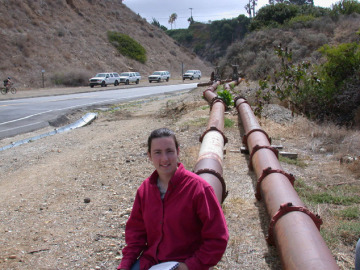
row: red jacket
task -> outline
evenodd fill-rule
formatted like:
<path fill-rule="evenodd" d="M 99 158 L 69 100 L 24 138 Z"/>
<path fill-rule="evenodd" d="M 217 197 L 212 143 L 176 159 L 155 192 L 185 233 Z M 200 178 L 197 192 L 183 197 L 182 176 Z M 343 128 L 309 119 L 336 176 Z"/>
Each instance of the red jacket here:
<path fill-rule="evenodd" d="M 126 226 L 125 235 L 126 245 L 123 250 L 123 257 L 118 269 L 129 269 L 143 250 L 140 260 L 140 270 L 146 270 L 156 263 L 172 260 L 186 263 L 190 270 L 204 270 L 218 263 L 226 249 L 228 238 L 228 232 L 225 219 L 222 210 L 211 185 L 197 175 L 186 170 L 181 163 L 170 181 L 163 202 L 160 197 L 160 192 L 157 186 L 158 175 L 156 171 L 142 183 L 137 192 L 132 211 Z"/>

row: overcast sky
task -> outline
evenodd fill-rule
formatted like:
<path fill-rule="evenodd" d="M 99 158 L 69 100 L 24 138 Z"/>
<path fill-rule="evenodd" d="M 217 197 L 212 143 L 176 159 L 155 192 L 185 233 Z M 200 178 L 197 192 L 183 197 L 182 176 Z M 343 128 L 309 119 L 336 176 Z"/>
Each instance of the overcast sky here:
<path fill-rule="evenodd" d="M 171 26 L 168 22 L 170 16 L 173 12 L 177 14 L 177 19 L 173 25 L 173 29 L 187 28 L 189 24 L 187 20 L 192 14 L 195 21 L 207 23 L 210 21 L 225 19 L 223 18 L 230 19 L 236 17 L 241 14 L 247 15 L 244 7 L 248 2 L 248 0 L 182 0 L 178 1 L 170 0 L 123 0 L 123 3 L 132 10 L 151 23 L 153 18 L 159 21 L 161 25 L 163 25 L 171 30 Z M 315 6 L 327 7 L 331 7 L 331 5 L 340 1 L 341 0 L 314 0 Z M 258 0 L 257 10 L 264 5 L 268 4 L 268 0 Z"/>

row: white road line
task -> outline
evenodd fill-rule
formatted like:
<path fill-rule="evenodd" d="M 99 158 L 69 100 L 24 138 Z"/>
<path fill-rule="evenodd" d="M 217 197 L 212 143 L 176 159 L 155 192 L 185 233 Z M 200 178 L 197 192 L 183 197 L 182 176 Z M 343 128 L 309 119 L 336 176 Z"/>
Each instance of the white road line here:
<path fill-rule="evenodd" d="M 3 132 L 4 132 L 17 129 L 25 127 L 34 125 L 39 124 L 44 122 L 37 122 L 35 123 L 30 124 L 26 125 L 20 126 L 17 127 L 4 130 L 1 130 L 0 133 Z"/>
<path fill-rule="evenodd" d="M 17 119 L 16 119 L 9 121 L 1 123 L 0 122 L 0 126 L 3 125 L 19 121 L 23 120 L 39 115 L 51 112 L 58 111 L 75 108 L 77 107 L 93 105 L 93 104 L 102 103 L 110 101 L 125 99 L 123 98 L 119 99 L 111 99 L 100 101 L 84 104 L 77 105 L 64 108 L 57 109 L 53 110 L 50 110 L 31 115 Z"/>

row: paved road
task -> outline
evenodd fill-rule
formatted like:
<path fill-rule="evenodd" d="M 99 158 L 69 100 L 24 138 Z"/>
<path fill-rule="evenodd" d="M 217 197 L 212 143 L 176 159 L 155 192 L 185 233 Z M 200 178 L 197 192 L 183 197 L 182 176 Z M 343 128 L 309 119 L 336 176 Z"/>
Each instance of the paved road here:
<path fill-rule="evenodd" d="M 0 139 L 32 131 L 49 126 L 49 122 L 60 116 L 70 112 L 76 109 L 91 107 L 99 105 L 105 105 L 143 98 L 148 96 L 152 96 L 167 93 L 190 90 L 196 88 L 197 83 L 183 84 L 143 87 L 124 89 L 125 88 L 105 91 L 83 93 L 55 96 L 40 97 L 9 100 L 0 101 Z"/>

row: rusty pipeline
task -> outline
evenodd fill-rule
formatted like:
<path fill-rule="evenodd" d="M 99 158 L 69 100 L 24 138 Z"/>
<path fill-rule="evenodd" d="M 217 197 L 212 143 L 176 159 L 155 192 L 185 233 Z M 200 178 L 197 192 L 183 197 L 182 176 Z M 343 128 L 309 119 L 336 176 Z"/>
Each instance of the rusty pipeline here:
<path fill-rule="evenodd" d="M 198 159 L 195 165 L 194 172 L 204 179 L 213 187 L 218 200 L 221 204 L 225 199 L 227 195 L 225 182 L 222 175 L 223 175 L 222 163 L 223 159 L 223 148 L 227 141 L 227 139 L 223 133 L 224 127 L 224 114 L 226 106 L 222 99 L 218 98 L 214 92 L 221 81 L 217 81 L 207 88 L 203 93 L 204 98 L 211 104 L 211 110 L 207 128 L 200 138 L 201 145 Z"/>
<path fill-rule="evenodd" d="M 203 83 L 199 83 L 198 82 L 197 87 L 208 86 L 212 86 L 214 83 L 214 81 L 210 81 L 208 82 Z M 215 83 L 223 84 L 233 81 L 230 79 L 227 80 L 215 81 Z"/>
<path fill-rule="evenodd" d="M 320 226 L 322 222 L 319 216 L 315 215 L 308 210 L 306 208 L 293 187 L 294 179 L 292 175 L 284 172 L 278 160 L 277 154 L 277 150 L 271 147 L 271 140 L 264 130 L 261 129 L 251 108 L 244 98 L 238 97 L 234 102 L 244 129 L 245 134 L 243 138 L 243 142 L 249 150 L 250 155 L 249 168 L 254 170 L 257 178 L 256 198 L 260 199 L 263 198 L 266 206 L 267 212 L 271 218 L 268 234 L 268 243 L 277 245 L 281 260 L 284 269 L 339 269 L 331 253 L 320 234 Z"/>

